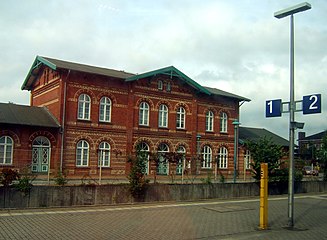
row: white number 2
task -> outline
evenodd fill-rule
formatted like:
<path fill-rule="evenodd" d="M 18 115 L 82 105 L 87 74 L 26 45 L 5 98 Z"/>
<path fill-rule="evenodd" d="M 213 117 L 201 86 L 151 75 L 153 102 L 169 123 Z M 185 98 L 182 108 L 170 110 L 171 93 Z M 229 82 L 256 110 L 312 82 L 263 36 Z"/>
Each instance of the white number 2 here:
<path fill-rule="evenodd" d="M 311 102 L 312 100 L 312 102 L 309 107 L 310 110 L 313 110 L 318 109 L 318 105 L 314 105 L 317 103 L 318 99 L 319 98 L 315 95 L 311 95 L 309 99 Z"/>

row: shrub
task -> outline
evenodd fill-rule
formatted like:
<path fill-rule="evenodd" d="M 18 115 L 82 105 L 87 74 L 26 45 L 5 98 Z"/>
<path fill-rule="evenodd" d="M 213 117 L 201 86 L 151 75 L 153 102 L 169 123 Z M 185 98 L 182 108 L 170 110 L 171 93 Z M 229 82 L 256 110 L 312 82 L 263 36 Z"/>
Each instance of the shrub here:
<path fill-rule="evenodd" d="M 0 178 L 0 182 L 4 187 L 8 187 L 12 182 L 19 179 L 19 175 L 17 170 L 9 169 L 4 169 L 1 171 Z"/>

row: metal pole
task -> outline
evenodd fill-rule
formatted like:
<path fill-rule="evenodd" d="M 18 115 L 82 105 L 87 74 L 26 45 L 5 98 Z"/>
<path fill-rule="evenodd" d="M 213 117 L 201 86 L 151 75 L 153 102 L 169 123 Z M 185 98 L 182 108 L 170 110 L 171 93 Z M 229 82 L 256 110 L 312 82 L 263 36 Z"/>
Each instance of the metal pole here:
<path fill-rule="evenodd" d="M 295 120 L 294 112 L 295 112 L 294 89 L 294 28 L 293 13 L 290 17 L 290 107 L 290 111 L 289 134 L 289 149 L 289 183 L 288 190 L 289 188 L 288 195 L 288 227 L 293 227 L 294 225 L 294 134 L 295 128 L 294 124 Z"/>

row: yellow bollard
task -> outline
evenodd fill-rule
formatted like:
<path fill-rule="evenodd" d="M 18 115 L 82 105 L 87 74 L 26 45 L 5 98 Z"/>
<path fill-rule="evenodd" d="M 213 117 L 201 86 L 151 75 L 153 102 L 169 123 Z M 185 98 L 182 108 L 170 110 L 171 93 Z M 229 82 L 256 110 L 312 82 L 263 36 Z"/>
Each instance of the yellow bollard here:
<path fill-rule="evenodd" d="M 261 171 L 260 190 L 260 224 L 259 228 L 262 230 L 264 230 L 268 228 L 268 164 L 266 163 L 262 163 L 261 166 Z"/>

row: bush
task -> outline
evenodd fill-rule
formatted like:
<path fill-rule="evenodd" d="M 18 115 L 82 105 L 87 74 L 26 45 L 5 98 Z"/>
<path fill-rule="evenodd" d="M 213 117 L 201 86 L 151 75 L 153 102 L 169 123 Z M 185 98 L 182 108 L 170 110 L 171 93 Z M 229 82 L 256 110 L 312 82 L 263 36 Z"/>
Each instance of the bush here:
<path fill-rule="evenodd" d="M 56 176 L 54 180 L 56 182 L 54 183 L 60 186 L 65 186 L 63 185 L 67 184 L 68 180 L 67 179 L 67 175 L 66 173 L 62 173 L 62 171 L 58 171 Z"/>
<path fill-rule="evenodd" d="M 4 187 L 8 187 L 12 182 L 19 179 L 19 174 L 17 170 L 9 169 L 2 169 L 2 171 L 0 175 L 0 182 Z"/>

